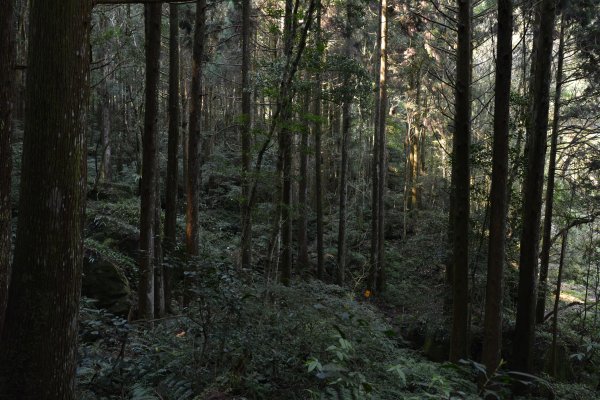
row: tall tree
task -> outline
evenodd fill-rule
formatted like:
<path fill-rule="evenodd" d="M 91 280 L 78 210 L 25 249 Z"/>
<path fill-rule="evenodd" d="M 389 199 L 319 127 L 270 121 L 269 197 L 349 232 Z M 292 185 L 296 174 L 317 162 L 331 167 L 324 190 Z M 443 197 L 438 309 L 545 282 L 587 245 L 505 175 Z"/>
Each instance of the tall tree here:
<path fill-rule="evenodd" d="M 377 258 L 377 264 L 378 272 L 376 278 L 376 292 L 383 292 L 385 283 L 385 197 L 387 180 L 386 147 L 387 142 L 386 137 L 386 120 L 388 108 L 387 85 L 388 61 L 387 45 L 388 23 L 388 5 L 387 0 L 381 0 L 381 17 L 380 36 L 381 36 L 379 72 L 379 85 L 378 134 L 379 138 L 378 145 L 378 188 L 377 199 L 378 203 L 377 212 L 378 225 Z"/>
<path fill-rule="evenodd" d="M 530 121 L 532 129 L 528 139 L 528 159 L 523 191 L 522 224 L 520 247 L 518 299 L 512 366 L 516 370 L 528 372 L 532 369 L 533 347 L 535 331 L 535 313 L 537 286 L 537 259 L 539 252 L 540 226 L 545 157 L 548 122 L 550 77 L 556 4 L 555 0 L 544 0 L 539 3 L 538 10 L 539 20 L 537 50 L 535 62 Z"/>
<path fill-rule="evenodd" d="M 179 71 L 180 67 L 179 38 L 179 5 L 170 3 L 169 10 L 169 84 L 168 107 L 169 122 L 168 131 L 168 152 L 165 200 L 164 249 L 166 253 L 172 253 L 177 243 L 177 231 L 176 227 L 177 213 L 178 183 L 178 157 L 180 113 L 179 103 L 180 99 L 180 76 Z M 164 298 L 166 311 L 170 312 L 172 276 L 171 267 L 164 268 Z"/>
<path fill-rule="evenodd" d="M 202 101 L 202 64 L 204 52 L 206 8 L 206 0 L 197 0 L 192 56 L 192 75 L 189 105 L 188 164 L 187 184 L 186 227 L 186 242 L 188 255 L 197 256 L 199 252 L 199 210 L 200 172 L 201 113 Z"/>
<path fill-rule="evenodd" d="M 371 262 L 368 285 L 371 291 L 379 291 L 383 288 L 384 278 L 383 266 L 384 260 L 384 204 L 385 182 L 385 132 L 387 105 L 387 85 L 386 81 L 387 71 L 387 0 L 380 0 L 379 11 L 379 21 L 377 53 L 376 100 L 374 126 L 375 130 L 373 144 L 372 183 Z"/>
<path fill-rule="evenodd" d="M 30 10 L 27 73 L 26 107 L 18 223 L 13 269 L 4 329 L 0 341 L 0 393 L 10 399 L 75 399 L 75 381 L 77 326 L 81 282 L 86 180 L 85 119 L 90 54 L 88 44 L 90 26 L 91 2 L 79 0 L 32 0 Z"/>
<path fill-rule="evenodd" d="M 177 206 L 178 180 L 178 159 L 179 137 L 180 111 L 180 78 L 179 71 L 180 67 L 179 54 L 179 6 L 176 4 L 170 4 L 169 9 L 169 80 L 168 113 L 169 118 L 168 133 L 167 173 L 165 198 L 166 202 L 165 207 L 164 246 L 167 252 L 172 251 L 176 244 L 176 228 Z"/>
<path fill-rule="evenodd" d="M 292 93 L 290 88 L 289 98 L 283 99 L 283 103 L 280 116 L 282 126 L 279 132 L 279 155 L 277 168 L 281 178 L 279 199 L 279 203 L 278 207 L 281 221 L 281 256 L 280 260 L 281 268 L 281 280 L 285 285 L 289 284 L 291 278 L 292 264 L 292 251 L 291 247 L 292 233 L 291 208 L 291 192 L 292 186 L 291 173 L 292 151 L 292 133 L 290 126 L 292 115 Z M 292 56 L 294 39 L 295 13 L 298 9 L 293 6 L 293 0 L 286 0 L 285 5 L 283 38 L 284 46 L 284 55 L 286 62 L 285 74 L 289 68 L 292 61 Z"/>
<path fill-rule="evenodd" d="M 472 5 L 471 0 L 458 0 L 458 30 L 457 63 L 455 95 L 455 107 L 453 145 L 453 192 L 454 196 L 453 245 L 453 287 L 452 328 L 450 348 L 450 360 L 455 362 L 468 356 L 469 328 L 469 294 L 468 281 L 469 259 L 468 251 L 469 243 L 470 189 L 470 152 L 471 130 L 471 87 L 472 65 Z"/>
<path fill-rule="evenodd" d="M 242 184 L 241 219 L 241 267 L 248 268 L 251 266 L 252 258 L 251 246 L 252 242 L 252 224 L 250 204 L 250 176 L 251 148 L 252 144 L 251 125 L 252 121 L 251 116 L 252 111 L 251 106 L 251 91 L 249 75 L 250 71 L 250 54 L 251 56 L 250 44 L 252 39 L 251 34 L 251 21 L 250 17 L 251 7 L 251 0 L 242 0 L 242 63 L 241 67 L 242 89 L 242 117 L 240 131 L 242 150 L 242 161 L 241 170 Z"/>
<path fill-rule="evenodd" d="M 561 18 L 561 23 L 558 53 L 558 60 L 556 70 L 556 75 L 552 129 L 551 144 L 549 159 L 549 163 L 546 190 L 544 224 L 543 225 L 542 247 L 540 257 L 539 290 L 536 309 L 536 319 L 537 323 L 543 323 L 545 318 L 548 270 L 551 244 L 551 238 L 553 214 L 554 192 L 556 169 L 556 163 L 558 143 L 560 114 L 562 86 L 563 82 L 563 73 L 565 38 L 564 37 L 565 33 L 564 14 Z"/>
<path fill-rule="evenodd" d="M 498 28 L 495 91 L 494 118 L 494 131 L 492 165 L 492 180 L 490 198 L 490 213 L 489 242 L 485 308 L 483 349 L 482 360 L 488 371 L 494 371 L 498 368 L 501 358 L 502 336 L 502 307 L 503 271 L 505 258 L 507 203 L 507 189 L 509 154 L 509 136 L 510 102 L 512 62 L 513 7 L 512 0 L 498 0 Z"/>
<path fill-rule="evenodd" d="M 142 140 L 143 155 L 142 164 L 140 220 L 140 257 L 138 293 L 138 316 L 143 319 L 150 319 L 154 317 L 155 284 L 154 276 L 155 254 L 155 219 L 157 192 L 157 152 L 158 130 L 158 87 L 160 75 L 161 4 L 145 4 L 145 50 L 146 54 L 145 103 L 144 128 Z"/>
<path fill-rule="evenodd" d="M 13 23 L 14 17 L 14 0 L 8 0 L 4 6 L 0 8 L 0 54 L 3 54 L 0 58 L 0 332 L 1 334 L 4 318 L 4 314 L 8 297 L 8 286 L 10 266 L 11 236 L 11 142 L 14 78 L 14 63 L 15 49 Z"/>
<path fill-rule="evenodd" d="M 351 112 L 353 92 L 350 86 L 351 82 L 351 71 L 344 71 L 344 91 L 342 109 L 341 155 L 339 186 L 339 212 L 338 235 L 338 245 L 337 262 L 338 266 L 336 279 L 339 285 L 344 283 L 345 278 L 347 245 L 346 242 L 346 217 L 348 166 L 348 150 L 352 123 Z M 346 23 L 344 29 L 344 50 L 345 56 L 350 60 L 352 56 L 352 34 L 354 19 L 354 12 L 352 3 L 349 0 L 346 5 Z"/>
<path fill-rule="evenodd" d="M 299 214 L 297 232 L 297 243 L 298 251 L 297 270 L 305 272 L 308 268 L 309 263 L 308 252 L 308 206 L 307 202 L 308 198 L 308 145 L 309 133 L 308 124 L 302 128 L 299 149 L 299 165 L 298 194 L 298 206 Z M 308 115 L 310 111 L 310 91 L 308 90 L 303 101 L 303 112 L 304 116 Z"/>
<path fill-rule="evenodd" d="M 321 118 L 322 110 L 322 86 L 320 68 L 319 64 L 315 77 L 314 100 L 314 108 L 313 113 L 315 117 L 315 121 L 313 125 L 313 129 L 315 145 L 315 191 L 317 236 L 316 240 L 317 244 L 317 275 L 319 279 L 324 279 L 324 250 L 323 205 L 322 191 L 323 187 L 322 178 L 322 130 Z M 322 59 L 322 28 L 321 24 L 322 12 L 322 0 L 316 0 L 316 12 L 315 43 L 318 50 L 318 62 L 321 63 Z"/>

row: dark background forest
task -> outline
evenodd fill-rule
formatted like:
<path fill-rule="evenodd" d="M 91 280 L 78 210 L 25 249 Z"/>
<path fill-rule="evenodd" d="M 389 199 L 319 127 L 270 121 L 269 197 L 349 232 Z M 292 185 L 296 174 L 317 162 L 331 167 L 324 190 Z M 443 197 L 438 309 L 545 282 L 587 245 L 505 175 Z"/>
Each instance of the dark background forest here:
<path fill-rule="evenodd" d="M 0 8 L 0 399 L 583 399 L 600 399 L 600 13 L 599 0 L 194 0 L 4 0 Z"/>

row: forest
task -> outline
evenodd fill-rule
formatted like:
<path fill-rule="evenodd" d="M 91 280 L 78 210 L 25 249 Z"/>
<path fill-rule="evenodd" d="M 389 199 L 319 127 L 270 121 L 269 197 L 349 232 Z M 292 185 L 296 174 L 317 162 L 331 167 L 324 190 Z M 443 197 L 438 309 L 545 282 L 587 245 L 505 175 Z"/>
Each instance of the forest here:
<path fill-rule="evenodd" d="M 600 400 L 600 0 L 139 0 L 2 0 L 0 11 L 0 400 L 186 400 L 537 399 Z"/>

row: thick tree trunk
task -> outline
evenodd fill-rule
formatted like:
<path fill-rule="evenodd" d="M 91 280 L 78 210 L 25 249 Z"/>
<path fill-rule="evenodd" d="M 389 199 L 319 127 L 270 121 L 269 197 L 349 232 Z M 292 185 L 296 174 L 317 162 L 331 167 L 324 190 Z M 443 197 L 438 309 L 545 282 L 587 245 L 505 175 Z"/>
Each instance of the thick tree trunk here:
<path fill-rule="evenodd" d="M 251 7 L 251 0 L 242 0 L 242 64 L 241 68 L 242 86 L 242 115 L 240 131 L 242 150 L 242 163 L 241 167 L 242 189 L 241 212 L 241 264 L 242 268 L 250 268 L 252 261 L 252 222 L 250 204 L 250 189 L 251 191 L 250 169 L 252 140 L 251 130 L 252 118 L 251 95 L 250 78 L 249 80 L 251 50 L 250 46 L 251 40 L 251 21 L 250 17 Z"/>
<path fill-rule="evenodd" d="M 140 224 L 140 250 L 138 296 L 138 317 L 142 319 L 150 319 L 154 317 L 155 284 L 154 280 L 155 250 L 155 226 L 157 166 L 158 116 L 158 90 L 160 67 L 161 4 L 157 4 L 145 5 L 146 56 L 145 103 L 144 128 L 142 142 L 143 151 L 142 162 L 141 195 Z"/>
<path fill-rule="evenodd" d="M 187 180 L 186 242 L 188 255 L 195 256 L 199 255 L 199 202 L 200 180 L 200 165 L 201 119 L 202 95 L 201 91 L 202 85 L 202 63 L 204 51 L 206 6 L 206 0 L 197 0 L 192 62 L 192 76 L 189 106 L 188 163 Z"/>
<path fill-rule="evenodd" d="M 531 121 L 532 131 L 529 139 L 528 162 L 525 178 L 523 195 L 522 218 L 522 227 L 520 243 L 520 258 L 517 312 L 513 353 L 512 368 L 519 371 L 530 372 L 532 367 L 534 337 L 535 333 L 535 314 L 537 286 L 537 260 L 539 252 L 540 226 L 547 130 L 548 125 L 549 93 L 554 24 L 556 4 L 554 0 L 543 0 L 539 5 L 540 24 L 539 28 L 534 80 Z"/>
<path fill-rule="evenodd" d="M 469 290 L 468 286 L 469 256 L 468 252 L 469 244 L 470 192 L 470 152 L 471 130 L 471 69 L 472 51 L 471 47 L 472 27 L 472 7 L 471 0 L 458 0 L 458 30 L 457 71 L 455 100 L 454 141 L 455 147 L 453 175 L 455 187 L 455 195 L 453 229 L 453 287 L 452 328 L 450 348 L 450 361 L 454 362 L 468 357 L 469 341 Z"/>
<path fill-rule="evenodd" d="M 488 256 L 483 345 L 482 360 L 489 374 L 498 369 L 501 358 L 502 336 L 502 311 L 503 273 L 505 258 L 507 203 L 507 190 L 509 151 L 510 91 L 511 87 L 513 10 L 512 0 L 500 0 L 498 4 L 498 30 L 497 49 L 494 114 L 494 131 L 492 179 L 490 198 L 490 231 Z"/>
<path fill-rule="evenodd" d="M 552 127 L 551 147 L 549 157 L 549 164 L 545 204 L 545 210 L 542 241 L 542 248 L 540 258 L 540 263 L 539 290 L 536 309 L 536 319 L 537 323 L 543 323 L 545 314 L 545 310 L 547 291 L 547 283 L 549 259 L 550 255 L 553 212 L 553 201 L 555 181 L 557 149 L 559 132 L 559 127 L 562 85 L 563 76 L 564 50 L 564 29 L 565 29 L 563 17 L 561 24 L 560 38 L 558 52 L 558 60 L 556 72 L 556 87 L 554 99 L 554 113 Z"/>
<path fill-rule="evenodd" d="M 5 5 L 0 8 L 0 56 L 0 333 L 1 335 L 4 318 L 4 314 L 8 297 L 8 287 L 10 272 L 11 238 L 11 172 L 12 168 L 11 145 L 12 117 L 14 88 L 14 79 L 15 47 L 13 26 L 14 14 L 14 0 L 8 0 Z"/>
<path fill-rule="evenodd" d="M 25 123 L 18 226 L 13 269 L 4 329 L 0 341 L 0 394 L 11 399 L 75 399 L 75 381 L 77 328 L 82 267 L 86 180 L 85 115 L 88 97 L 89 49 L 88 45 L 91 11 L 91 1 L 67 0 L 55 1 L 31 0 Z"/>

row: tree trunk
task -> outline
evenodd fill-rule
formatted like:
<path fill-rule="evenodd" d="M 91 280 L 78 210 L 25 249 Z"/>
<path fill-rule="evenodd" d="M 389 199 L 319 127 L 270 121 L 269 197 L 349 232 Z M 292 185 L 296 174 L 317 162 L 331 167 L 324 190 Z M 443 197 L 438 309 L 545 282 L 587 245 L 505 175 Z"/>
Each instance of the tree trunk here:
<path fill-rule="evenodd" d="M 564 260 L 566 251 L 568 234 L 568 230 L 565 230 L 562 235 L 561 250 L 560 254 L 559 267 L 556 285 L 556 289 L 553 312 L 552 336 L 552 340 L 550 356 L 550 366 L 549 371 L 552 376 L 556 378 L 557 376 L 557 345 L 558 323 L 558 310 L 559 306 L 563 272 L 564 268 Z"/>
<path fill-rule="evenodd" d="M 352 118 L 351 111 L 353 99 L 353 94 L 351 86 L 350 71 L 345 71 L 344 86 L 346 91 L 343 97 L 342 112 L 341 151 L 341 158 L 339 184 L 339 213 L 338 234 L 337 273 L 336 280 L 339 285 L 343 285 L 345 280 L 347 244 L 346 241 L 346 218 L 348 167 L 348 150 L 351 132 L 352 122 Z M 346 4 L 346 23 L 344 35 L 345 46 L 344 50 L 345 56 L 349 61 L 352 57 L 352 32 L 355 21 L 352 3 Z"/>
<path fill-rule="evenodd" d="M 453 229 L 453 287 L 452 328 L 450 348 L 450 361 L 454 362 L 468 357 L 469 341 L 469 290 L 468 285 L 469 257 L 468 253 L 469 245 L 470 187 L 470 151 L 471 129 L 471 70 L 472 52 L 471 48 L 472 26 L 472 7 L 471 0 L 458 0 L 458 29 L 457 70 L 455 100 L 454 136 L 455 150 L 453 167 L 453 173 L 455 185 L 455 194 Z"/>
<path fill-rule="evenodd" d="M 104 183 L 110 182 L 111 178 L 111 149 L 110 134 L 111 128 L 110 105 L 110 98 L 105 80 L 104 84 L 105 88 L 102 90 L 103 94 L 101 97 L 100 114 L 102 153 L 101 164 L 99 174 L 99 182 Z"/>
<path fill-rule="evenodd" d="M 11 234 L 11 177 L 12 165 L 11 150 L 12 114 L 13 109 L 14 81 L 15 46 L 13 26 L 14 14 L 14 0 L 8 0 L 4 6 L 0 8 L 0 58 L 0 332 L 1 334 L 4 318 L 4 314 L 8 297 L 8 287 L 10 272 Z"/>
<path fill-rule="evenodd" d="M 47 1 L 32 0 L 30 12 L 26 107 L 18 225 L 13 269 L 4 329 L 0 341 L 0 393 L 10 399 L 75 399 L 75 373 L 77 354 L 78 317 L 82 267 L 86 180 L 85 114 L 88 97 L 88 77 L 90 56 L 88 44 L 91 14 L 91 2 L 78 0 Z"/>
<path fill-rule="evenodd" d="M 494 117 L 494 131 L 492 179 L 490 198 L 490 214 L 489 241 L 484 326 L 484 334 L 482 360 L 490 376 L 499 366 L 501 358 L 502 336 L 502 312 L 503 272 L 505 260 L 506 230 L 509 150 L 510 91 L 511 87 L 513 11 L 512 0 L 500 0 L 498 4 L 498 27 Z"/>
<path fill-rule="evenodd" d="M 177 244 L 177 231 L 176 227 L 177 219 L 178 177 L 178 157 L 180 113 L 179 103 L 180 99 L 179 52 L 179 9 L 177 4 L 172 4 L 168 7 L 170 11 L 169 20 L 169 85 L 168 108 L 169 119 L 168 134 L 168 152 L 165 199 L 166 203 L 165 214 L 164 239 L 164 249 L 166 254 L 172 254 Z M 164 300 L 166 312 L 171 312 L 172 288 L 172 266 L 169 262 L 163 270 L 164 278 Z"/>
<path fill-rule="evenodd" d="M 537 258 L 539 253 L 540 223 L 548 121 L 549 101 L 549 92 L 555 10 L 556 5 L 554 0 L 543 0 L 539 5 L 540 24 L 539 28 L 534 81 L 531 118 L 532 132 L 529 140 L 528 161 L 523 192 L 522 225 L 520 244 L 520 259 L 517 312 L 513 353 L 512 368 L 519 371 L 530 372 L 532 367 L 533 348 L 535 329 L 535 314 L 537 283 Z"/>
<path fill-rule="evenodd" d="M 145 105 L 144 126 L 142 142 L 143 153 L 142 160 L 140 226 L 140 251 L 138 297 L 138 317 L 142 319 L 154 319 L 154 266 L 155 260 L 154 253 L 156 197 L 157 166 L 158 116 L 158 90 L 160 66 L 161 4 L 145 5 L 146 56 Z"/>
<path fill-rule="evenodd" d="M 166 252 L 172 252 L 176 245 L 177 192 L 178 190 L 178 158 L 179 138 L 180 110 L 179 106 L 180 96 L 179 70 L 180 66 L 179 57 L 179 7 L 176 3 L 169 6 L 169 25 L 170 29 L 169 36 L 169 84 L 168 107 L 169 122 L 168 129 L 168 144 L 167 175 L 165 199 L 166 201 L 164 235 L 164 247 Z"/>
<path fill-rule="evenodd" d="M 322 142 L 321 138 L 322 134 L 321 113 L 322 115 L 322 84 L 320 71 L 316 73 L 315 80 L 314 103 L 314 113 L 316 120 L 313 127 L 315 140 L 315 190 L 316 214 L 317 236 L 316 240 L 317 244 L 317 277 L 322 280 L 324 277 L 324 243 L 323 239 L 324 235 L 323 220 L 323 206 L 322 191 L 323 187 L 322 178 Z M 321 0 L 316 0 L 316 9 L 317 15 L 315 39 L 316 47 L 320 48 L 322 37 L 321 17 L 322 15 L 322 5 Z M 321 52 L 319 55 L 319 61 L 323 61 Z"/>
<path fill-rule="evenodd" d="M 308 154 L 309 148 L 308 140 L 309 132 L 307 127 L 309 121 L 305 121 L 307 126 L 302 128 L 301 133 L 299 156 L 299 170 L 298 193 L 298 203 L 299 215 L 297 232 L 298 252 L 297 270 L 305 273 L 308 269 L 309 265 L 308 252 L 308 236 L 307 232 L 308 218 L 308 204 L 307 200 L 308 180 Z M 310 92 L 308 90 L 304 100 L 303 110 L 304 118 L 310 111 Z"/>
<path fill-rule="evenodd" d="M 345 280 L 346 258 L 347 247 L 346 240 L 346 214 L 347 190 L 348 148 L 350 138 L 351 120 L 351 95 L 347 95 L 347 97 L 344 101 L 342 113 L 343 123 L 342 134 L 340 175 L 339 180 L 340 184 L 339 197 L 339 212 L 338 235 L 337 272 L 336 280 L 339 285 L 343 285 Z M 348 88 L 349 79 L 346 79 L 346 88 Z"/>
<path fill-rule="evenodd" d="M 165 287 L 163 259 L 163 250 L 161 234 L 161 209 L 160 180 L 160 167 L 158 153 L 157 151 L 156 165 L 155 198 L 154 231 L 155 235 L 154 242 L 154 316 L 159 318 L 165 316 Z"/>
<path fill-rule="evenodd" d="M 279 132 L 279 149 L 281 185 L 280 197 L 279 201 L 281 225 L 281 281 L 284 285 L 288 285 L 291 278 L 292 260 L 291 241 L 292 237 L 291 210 L 291 137 L 292 133 L 288 126 L 292 117 L 292 95 L 290 89 L 288 93 L 290 99 L 284 99 L 284 104 L 282 108 L 280 116 L 283 126 Z M 285 6 L 284 27 L 284 52 L 286 59 L 286 70 L 290 65 L 294 38 L 292 30 L 293 18 L 293 5 L 292 0 L 286 0 Z"/>
<path fill-rule="evenodd" d="M 387 22 L 387 0 L 380 0 L 379 13 L 378 46 L 377 54 L 378 62 L 376 88 L 377 92 L 375 109 L 373 158 L 372 175 L 372 192 L 371 255 L 371 267 L 368 284 L 371 291 L 375 292 L 381 290 L 384 282 L 383 273 L 383 259 L 384 245 L 383 232 L 384 212 L 383 208 L 384 202 L 385 171 L 383 169 L 385 165 L 385 119 L 387 107 L 386 90 L 387 56 L 386 48 Z"/>
<path fill-rule="evenodd" d="M 197 256 L 199 253 L 199 202 L 200 180 L 200 164 L 201 120 L 202 92 L 201 94 L 202 82 L 202 63 L 204 51 L 205 31 L 206 0 L 197 0 L 194 38 L 193 43 L 192 76 L 189 106 L 188 163 L 187 189 L 186 238 L 187 251 L 190 256 Z"/>
<path fill-rule="evenodd" d="M 241 264 L 242 268 L 250 268 L 252 260 L 252 222 L 250 204 L 250 170 L 252 139 L 251 129 L 252 119 L 251 95 L 250 78 L 249 80 L 251 50 L 250 46 L 251 40 L 251 21 L 250 17 L 251 7 L 251 0 L 242 0 L 242 64 L 241 68 L 242 88 L 242 115 L 240 132 L 242 148 L 242 163 L 241 167 L 242 189 L 241 214 Z"/>
<path fill-rule="evenodd" d="M 554 99 L 554 113 L 552 127 L 551 147 L 550 152 L 546 194 L 545 203 L 545 210 L 543 230 L 542 248 L 540 258 L 539 290 L 536 309 L 536 320 L 538 324 L 544 321 L 547 291 L 547 284 L 548 270 L 551 242 L 551 237 L 553 213 L 553 199 L 555 182 L 557 150 L 559 130 L 560 110 L 561 102 L 560 100 L 562 89 L 564 54 L 564 17 L 562 17 L 558 52 L 558 62 L 556 72 L 556 87 Z"/>

